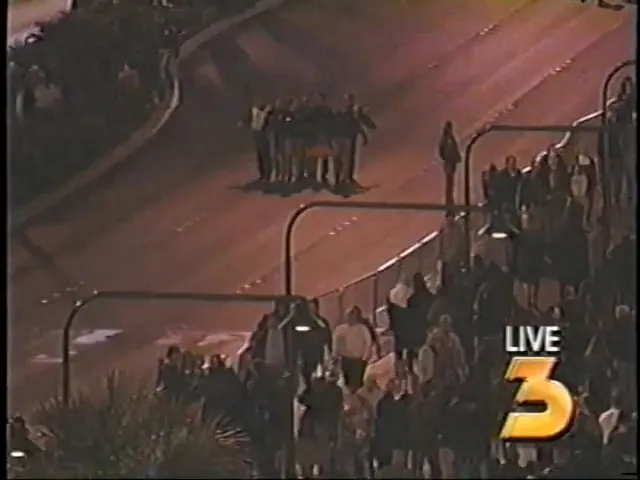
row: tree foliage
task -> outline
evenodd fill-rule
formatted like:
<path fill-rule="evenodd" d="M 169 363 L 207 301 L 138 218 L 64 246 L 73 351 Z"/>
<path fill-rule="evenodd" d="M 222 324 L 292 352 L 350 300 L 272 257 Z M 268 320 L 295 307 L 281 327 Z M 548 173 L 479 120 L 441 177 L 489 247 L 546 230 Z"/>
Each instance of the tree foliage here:
<path fill-rule="evenodd" d="M 170 478 L 250 478 L 251 468 L 248 437 L 243 432 L 225 427 L 222 422 L 202 423 L 197 406 L 172 405 L 163 397 L 146 389 L 131 389 L 111 375 L 104 391 L 98 396 L 78 395 L 66 407 L 55 399 L 41 406 L 32 416 L 32 422 L 44 431 L 43 452 L 15 476 L 19 478 L 147 478 L 151 477 Z"/>

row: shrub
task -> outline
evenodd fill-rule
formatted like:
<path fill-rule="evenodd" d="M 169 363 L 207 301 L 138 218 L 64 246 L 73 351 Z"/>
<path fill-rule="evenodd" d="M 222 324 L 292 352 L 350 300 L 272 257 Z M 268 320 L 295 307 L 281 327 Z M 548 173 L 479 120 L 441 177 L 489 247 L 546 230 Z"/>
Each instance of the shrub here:
<path fill-rule="evenodd" d="M 131 389 L 114 376 L 109 376 L 105 390 L 96 396 L 78 395 L 66 407 L 56 400 L 44 404 L 32 415 L 32 423 L 41 426 L 46 433 L 43 453 L 15 477 L 20 478 L 201 478 L 251 478 L 251 467 L 248 436 L 240 431 L 227 428 L 219 421 L 206 424 L 201 421 L 198 406 L 172 405 L 163 397 L 146 389 Z"/>

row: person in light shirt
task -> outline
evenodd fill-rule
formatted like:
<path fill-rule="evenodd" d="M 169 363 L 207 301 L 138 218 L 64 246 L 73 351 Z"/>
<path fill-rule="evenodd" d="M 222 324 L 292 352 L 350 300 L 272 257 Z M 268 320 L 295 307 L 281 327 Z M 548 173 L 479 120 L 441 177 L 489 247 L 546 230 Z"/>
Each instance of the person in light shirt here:
<path fill-rule="evenodd" d="M 372 356 L 374 345 L 374 340 L 369 330 L 362 322 L 360 309 L 356 307 L 352 307 L 347 313 L 346 323 L 340 325 L 335 328 L 333 336 L 333 351 L 340 363 L 345 385 L 348 390 L 354 391 L 362 387 L 365 370 L 368 363 Z"/>

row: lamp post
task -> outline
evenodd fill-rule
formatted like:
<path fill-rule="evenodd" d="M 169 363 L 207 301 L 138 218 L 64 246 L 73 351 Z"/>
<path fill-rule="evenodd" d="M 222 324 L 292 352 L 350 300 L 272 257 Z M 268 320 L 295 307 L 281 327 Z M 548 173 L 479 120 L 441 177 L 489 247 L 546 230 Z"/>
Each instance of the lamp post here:
<path fill-rule="evenodd" d="M 481 211 L 481 206 L 467 206 L 440 204 L 378 202 L 349 201 L 316 201 L 303 205 L 296 209 L 289 219 L 285 227 L 283 251 L 283 292 L 292 292 L 294 288 L 293 253 L 293 234 L 296 226 L 303 214 L 313 209 L 348 209 L 394 211 L 459 212 Z M 283 477 L 290 478 L 291 472 L 295 472 L 295 435 L 293 431 L 293 425 L 295 393 L 292 387 L 290 387 L 291 398 L 287 402 L 287 414 L 286 426 L 288 430 L 285 439 L 285 461 L 283 467 Z M 288 343 L 286 347 L 289 353 L 293 350 L 292 340 L 294 335 L 285 335 Z M 290 355 L 289 362 L 294 360 Z M 290 363 L 290 368 L 294 367 Z"/>
<path fill-rule="evenodd" d="M 445 204 L 398 202 L 376 202 L 354 201 L 315 201 L 301 206 L 292 214 L 287 223 L 285 229 L 283 253 L 283 288 L 284 292 L 293 292 L 293 287 L 294 279 L 292 246 L 294 229 L 303 214 L 312 209 L 348 209 L 363 210 L 396 211 L 450 212 L 457 213 L 479 212 L 484 209 L 478 205 L 467 205 Z"/>

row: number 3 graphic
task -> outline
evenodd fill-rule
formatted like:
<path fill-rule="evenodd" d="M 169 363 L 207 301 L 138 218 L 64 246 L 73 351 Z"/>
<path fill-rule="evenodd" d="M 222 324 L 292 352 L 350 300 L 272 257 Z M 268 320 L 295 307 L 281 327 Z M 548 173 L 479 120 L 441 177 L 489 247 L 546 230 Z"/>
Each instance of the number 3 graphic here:
<path fill-rule="evenodd" d="M 515 396 L 515 404 L 544 404 L 545 410 L 541 412 L 509 412 L 500 433 L 500 439 L 510 441 L 529 441 L 552 440 L 560 436 L 568 431 L 574 418 L 575 404 L 572 396 L 568 389 L 561 383 L 550 378 L 558 359 L 551 357 L 513 357 L 504 377 L 506 381 L 512 382 L 518 380 L 523 381 Z"/>

